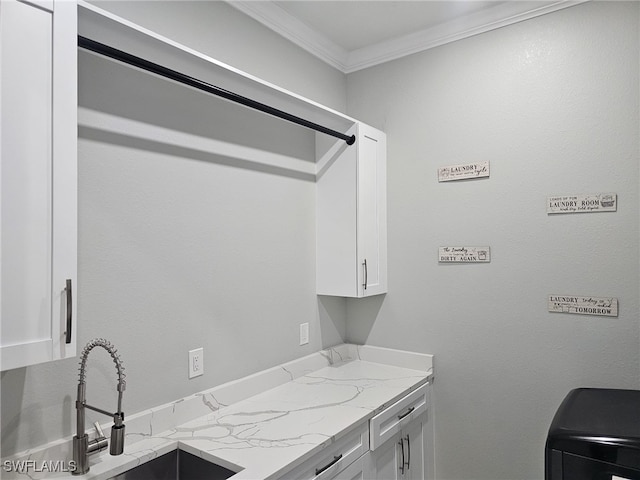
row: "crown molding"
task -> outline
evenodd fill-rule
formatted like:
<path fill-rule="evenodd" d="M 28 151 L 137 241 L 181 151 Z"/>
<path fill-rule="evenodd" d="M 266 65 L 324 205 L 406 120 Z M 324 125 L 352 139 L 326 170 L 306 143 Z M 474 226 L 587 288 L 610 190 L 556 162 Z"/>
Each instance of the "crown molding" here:
<path fill-rule="evenodd" d="M 227 0 L 230 5 L 306 50 L 335 68 L 346 74 L 384 63 L 432 48 L 536 17 L 580 4 L 591 0 L 569 0 L 539 1 L 532 6 L 532 2 L 507 1 L 490 8 L 476 12 L 430 28 L 383 42 L 351 51 L 346 50 L 270 1 L 241 1 Z"/>
<path fill-rule="evenodd" d="M 261 1 L 227 0 L 228 4 L 294 43 L 340 71 L 345 72 L 348 68 L 348 63 L 349 52 L 292 15 L 271 1 Z"/>

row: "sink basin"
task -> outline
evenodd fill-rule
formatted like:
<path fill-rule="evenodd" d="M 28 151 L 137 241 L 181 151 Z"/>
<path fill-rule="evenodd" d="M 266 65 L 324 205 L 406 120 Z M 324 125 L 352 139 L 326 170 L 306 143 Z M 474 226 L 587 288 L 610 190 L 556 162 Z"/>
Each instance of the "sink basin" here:
<path fill-rule="evenodd" d="M 109 479 L 110 480 L 217 480 L 225 480 L 237 473 L 228 469 L 203 459 L 197 456 L 180 449 L 177 449 L 166 454 L 162 455 Z"/>

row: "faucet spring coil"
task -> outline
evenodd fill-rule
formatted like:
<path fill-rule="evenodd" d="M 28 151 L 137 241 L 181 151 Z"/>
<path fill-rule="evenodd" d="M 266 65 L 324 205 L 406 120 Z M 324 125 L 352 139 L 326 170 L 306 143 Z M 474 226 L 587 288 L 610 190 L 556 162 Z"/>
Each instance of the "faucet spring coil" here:
<path fill-rule="evenodd" d="M 105 349 L 111 356 L 116 366 L 118 377 L 118 390 L 123 391 L 126 386 L 124 367 L 121 358 L 113 344 L 104 338 L 95 338 L 87 343 L 81 354 L 79 377 L 79 381 L 81 384 L 85 383 L 86 375 L 86 364 L 89 353 L 95 347 L 99 346 Z"/>

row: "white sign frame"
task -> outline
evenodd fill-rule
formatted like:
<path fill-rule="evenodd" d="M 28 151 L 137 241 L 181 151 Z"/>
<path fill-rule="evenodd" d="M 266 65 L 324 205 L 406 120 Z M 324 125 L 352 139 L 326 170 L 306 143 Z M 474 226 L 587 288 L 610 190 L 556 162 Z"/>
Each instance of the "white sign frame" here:
<path fill-rule="evenodd" d="M 618 299 L 613 297 L 600 297 L 573 295 L 549 295 L 548 300 L 548 311 L 554 313 L 566 313 L 584 315 L 590 315 L 618 317 Z"/>
<path fill-rule="evenodd" d="M 438 168 L 438 182 L 444 182 L 477 178 L 490 177 L 490 165 L 489 161 L 482 161 L 473 163 L 447 166 Z"/>
<path fill-rule="evenodd" d="M 547 199 L 547 214 L 553 214 L 580 213 L 607 212 L 617 211 L 617 193 L 596 193 L 594 194 L 585 194 L 569 195 L 549 196 Z"/>
<path fill-rule="evenodd" d="M 449 246 L 439 247 L 438 256 L 438 263 L 489 263 L 491 259 L 490 247 Z"/>

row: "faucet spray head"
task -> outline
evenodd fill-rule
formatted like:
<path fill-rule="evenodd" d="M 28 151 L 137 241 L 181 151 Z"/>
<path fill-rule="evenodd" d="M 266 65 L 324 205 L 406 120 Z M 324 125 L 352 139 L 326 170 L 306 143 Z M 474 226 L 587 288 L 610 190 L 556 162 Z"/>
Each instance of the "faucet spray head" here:
<path fill-rule="evenodd" d="M 125 429 L 125 424 L 118 425 L 120 426 L 114 425 L 111 428 L 110 454 L 111 455 L 119 455 L 123 453 L 124 449 Z"/>

